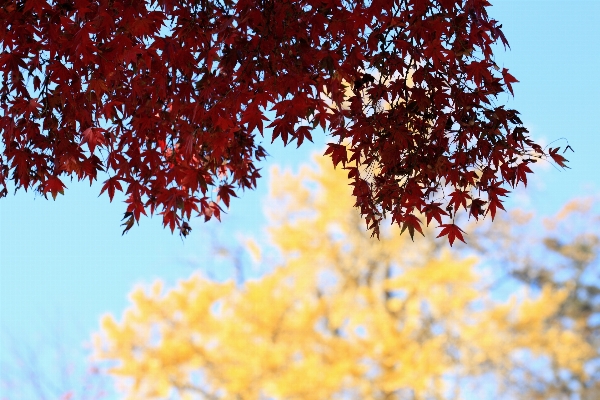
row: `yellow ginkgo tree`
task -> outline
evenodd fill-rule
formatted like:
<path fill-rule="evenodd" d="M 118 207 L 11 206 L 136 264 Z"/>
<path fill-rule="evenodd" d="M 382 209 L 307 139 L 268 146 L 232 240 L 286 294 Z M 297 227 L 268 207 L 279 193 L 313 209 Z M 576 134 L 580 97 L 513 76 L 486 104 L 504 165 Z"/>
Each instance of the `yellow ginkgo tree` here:
<path fill-rule="evenodd" d="M 180 398 L 187 399 L 438 399 L 520 397 L 560 398 L 560 394 L 543 397 L 549 387 L 537 386 L 549 366 L 582 386 L 590 382 L 588 365 L 598 358 L 598 349 L 584 332 L 588 324 L 563 312 L 574 287 L 543 282 L 539 291 L 524 289 L 527 285 L 512 283 L 510 297 L 489 291 L 494 279 L 483 266 L 494 260 L 466 256 L 433 239 L 432 230 L 412 243 L 410 237 L 392 228 L 378 240 L 370 237 L 352 203 L 346 174 L 328 168 L 325 159 L 317 158 L 314 170 L 303 168 L 298 175 L 273 169 L 270 197 L 269 231 L 272 246 L 280 252 L 280 262 L 263 276 L 237 286 L 232 282 L 216 282 L 197 273 L 166 290 L 159 281 L 149 288 L 138 287 L 129 295 L 132 303 L 119 321 L 109 315 L 102 318 L 101 331 L 94 338 L 96 358 L 113 364 L 109 372 L 115 376 L 126 399 Z M 247 243 L 255 261 L 263 263 L 256 242 Z"/>

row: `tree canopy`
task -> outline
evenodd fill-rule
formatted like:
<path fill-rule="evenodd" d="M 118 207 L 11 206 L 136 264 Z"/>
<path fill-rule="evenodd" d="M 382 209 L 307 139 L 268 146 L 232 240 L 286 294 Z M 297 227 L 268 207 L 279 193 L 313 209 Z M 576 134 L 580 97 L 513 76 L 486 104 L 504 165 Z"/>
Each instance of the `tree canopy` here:
<path fill-rule="evenodd" d="M 477 398 L 544 399 L 586 398 L 600 389 L 600 338 L 594 318 L 600 316 L 598 285 L 600 233 L 588 224 L 574 224 L 579 218 L 598 220 L 598 213 L 583 202 L 575 200 L 547 224 L 546 239 L 538 237 L 534 245 L 511 233 L 512 229 L 523 232 L 530 223 L 520 213 L 498 222 L 487 233 L 470 223 L 465 229 L 477 235 L 473 240 L 479 255 L 468 258 L 427 236 L 410 243 L 408 237 L 398 235 L 398 227 L 382 231 L 381 240 L 373 243 L 352 204 L 344 172 L 331 170 L 323 158 L 315 162 L 321 170 L 305 169 L 298 175 L 277 172 L 271 186 L 271 201 L 284 206 L 272 211 L 269 232 L 280 258 L 266 275 L 237 284 L 232 281 L 217 282 L 197 273 L 167 289 L 160 280 L 149 288 L 137 287 L 130 294 L 131 304 L 118 322 L 112 315 L 103 317 L 101 333 L 95 336 L 96 359 L 108 361 L 127 398 L 286 399 L 460 399 L 475 394 Z M 485 241 L 492 238 L 511 249 L 509 258 L 487 253 Z M 247 248 L 259 264 L 271 263 L 257 245 L 249 242 Z M 553 229 L 575 228 L 560 241 L 553 239 Z"/>
<path fill-rule="evenodd" d="M 388 216 L 408 233 L 423 232 L 417 213 L 426 213 L 428 225 L 434 219 L 451 243 L 464 238 L 454 219 L 460 208 L 475 218 L 495 214 L 508 190 L 502 186 L 526 184 L 531 164 L 547 156 L 563 167 L 566 160 L 553 148 L 545 150 L 531 140 L 516 111 L 496 102 L 501 94 L 511 92 L 517 79 L 495 62 L 492 46 L 497 43 L 509 46 L 498 22 L 488 16 L 487 0 L 313 0 L 291 1 L 269 0 L 154 0 L 5 0 L 0 3 L 0 18 L 7 27 L 0 32 L 0 129 L 3 147 L 0 159 L 0 195 L 5 196 L 11 180 L 16 190 L 32 188 L 47 196 L 65 193 L 64 177 L 96 180 L 100 171 L 108 174 L 100 193 L 107 192 L 111 202 L 116 191 L 126 191 L 125 233 L 144 214 L 160 211 L 164 225 L 188 235 L 191 214 L 217 219 L 236 191 L 254 188 L 260 175 L 257 163 L 268 155 L 256 138 L 270 128 L 273 138 L 300 145 L 318 130 L 332 137 L 326 151 L 335 165 L 342 164 L 352 181 L 354 201 L 374 235 L 379 236 L 380 222 Z"/>

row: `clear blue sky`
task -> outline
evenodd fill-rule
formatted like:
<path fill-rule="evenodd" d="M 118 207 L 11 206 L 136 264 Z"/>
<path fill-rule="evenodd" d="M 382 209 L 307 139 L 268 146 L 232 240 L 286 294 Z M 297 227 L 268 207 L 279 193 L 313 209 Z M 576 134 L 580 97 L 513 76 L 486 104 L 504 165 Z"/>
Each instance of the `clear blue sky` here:
<path fill-rule="evenodd" d="M 222 218 L 222 223 L 203 223 L 200 219 L 192 221 L 193 233 L 184 241 L 162 228 L 160 218 L 145 218 L 126 235 L 121 237 L 120 221 L 125 209 L 122 195 L 110 204 L 106 195 L 98 197 L 102 183 L 67 182 L 68 190 L 54 202 L 24 191 L 0 200 L 0 360 L 6 361 L 10 356 L 7 332 L 42 352 L 47 345 L 48 331 L 53 324 L 70 333 L 68 347 L 79 346 L 98 326 L 99 317 L 106 312 L 120 314 L 128 304 L 127 294 L 135 284 L 161 278 L 170 283 L 187 276 L 195 268 L 221 269 L 220 276 L 230 274 L 226 264 L 209 253 L 210 238 L 219 237 L 222 243 L 233 245 L 238 234 L 260 237 L 265 220 L 262 211 L 262 202 L 267 193 L 270 165 L 277 164 L 295 168 L 308 161 L 311 151 L 322 151 L 327 138 L 320 136 L 315 145 L 305 144 L 297 151 L 294 145 L 284 149 L 279 143 L 265 146 L 272 156 L 263 166 L 263 176 L 258 189 L 233 200 L 230 212 Z M 528 188 L 513 194 L 508 205 L 523 207 L 544 215 L 553 213 L 571 197 L 600 192 L 600 123 L 600 46 L 599 1 L 493 0 L 490 15 L 501 22 L 512 49 L 506 52 L 499 47 L 495 55 L 499 67 L 506 67 L 521 82 L 514 85 L 515 98 L 499 99 L 520 111 L 524 123 L 534 138 L 544 145 L 559 138 L 567 138 L 575 153 L 568 153 L 570 170 L 560 171 L 549 165 L 536 164 Z M 566 141 L 557 141 L 555 145 L 566 146 Z"/>

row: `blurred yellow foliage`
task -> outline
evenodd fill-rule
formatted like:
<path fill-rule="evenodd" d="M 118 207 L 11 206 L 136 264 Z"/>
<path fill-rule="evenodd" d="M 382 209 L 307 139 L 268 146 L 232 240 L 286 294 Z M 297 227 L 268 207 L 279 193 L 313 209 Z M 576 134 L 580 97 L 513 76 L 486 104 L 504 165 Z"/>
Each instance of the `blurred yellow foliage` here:
<path fill-rule="evenodd" d="M 218 283 L 195 274 L 164 293 L 159 282 L 149 290 L 135 289 L 130 296 L 132 304 L 119 323 L 110 316 L 103 317 L 100 334 L 95 335 L 96 358 L 117 362 L 110 372 L 118 376 L 127 399 L 173 398 L 240 399 L 402 399 L 443 399 L 466 398 L 462 382 L 492 375 L 499 378 L 485 384 L 500 391 L 507 373 L 526 364 L 547 362 L 567 374 L 585 379 L 584 364 L 599 354 L 578 331 L 553 318 L 569 296 L 569 291 L 545 285 L 538 296 L 524 290 L 505 301 L 494 297 L 485 288 L 487 282 L 479 259 L 462 257 L 443 243 L 431 239 L 431 234 L 414 242 L 393 227 L 378 242 L 361 227 L 361 220 L 350 199 L 348 181 L 343 170 L 331 171 L 325 158 L 315 158 L 316 169 L 303 168 L 298 175 L 273 169 L 270 195 L 271 209 L 269 230 L 273 245 L 281 252 L 284 262 L 270 273 L 236 288 L 232 282 Z M 247 243 L 249 252 L 260 261 L 261 248 L 253 241 Z"/>

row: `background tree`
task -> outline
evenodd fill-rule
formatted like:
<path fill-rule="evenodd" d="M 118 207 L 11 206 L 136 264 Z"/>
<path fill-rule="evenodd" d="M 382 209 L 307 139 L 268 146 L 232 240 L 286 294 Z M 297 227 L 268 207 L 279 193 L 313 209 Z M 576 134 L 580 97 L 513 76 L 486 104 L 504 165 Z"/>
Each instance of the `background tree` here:
<path fill-rule="evenodd" d="M 64 177 L 94 180 L 102 170 L 109 174 L 102 189 L 112 199 L 116 190 L 127 192 L 124 233 L 144 214 L 160 211 L 164 225 L 188 235 L 191 213 L 220 218 L 221 204 L 228 207 L 235 190 L 254 188 L 260 175 L 255 163 L 267 155 L 255 136 L 272 127 L 272 140 L 281 137 L 283 142 L 311 140 L 315 129 L 324 129 L 333 138 L 327 150 L 335 166 L 341 162 L 351 176 L 355 201 L 373 234 L 379 235 L 379 224 L 386 216 L 411 233 L 423 231 L 416 213 L 432 215 L 450 242 L 463 237 L 453 218 L 460 207 L 476 218 L 502 209 L 503 184 L 527 183 L 529 164 L 547 155 L 564 167 L 565 159 L 552 148 L 545 150 L 531 140 L 516 111 L 495 103 L 517 80 L 504 68 L 497 67 L 491 47 L 496 42 L 509 45 L 498 22 L 488 17 L 486 0 L 375 0 L 367 1 L 317 0 L 289 1 L 255 0 L 219 1 L 30 0 L 1 0 L 0 17 L 7 28 L 0 33 L 0 129 L 3 147 L 0 159 L 0 195 L 6 196 L 10 179 L 17 190 L 31 188 L 54 197 L 65 192 Z M 370 169 L 370 178 L 360 173 L 361 166 Z M 347 102 L 348 108 L 334 106 Z"/>
<path fill-rule="evenodd" d="M 399 236 L 396 227 L 382 233 L 381 240 L 374 243 L 360 226 L 360 215 L 354 210 L 344 172 L 327 169 L 325 159 L 315 159 L 318 170 L 304 169 L 297 175 L 275 171 L 271 186 L 270 231 L 274 247 L 282 254 L 280 264 L 265 276 L 236 287 L 233 282 L 215 282 L 196 274 L 164 293 L 159 280 L 148 291 L 139 286 L 131 294 L 132 306 L 126 310 L 120 323 L 110 315 L 102 319 L 102 332 L 95 337 L 96 357 L 113 363 L 112 371 L 129 398 L 172 398 L 302 399 L 345 398 L 376 399 L 457 399 L 474 392 L 481 398 L 562 398 L 595 393 L 599 378 L 594 366 L 599 360 L 596 329 L 591 319 L 599 307 L 589 295 L 584 306 L 577 300 L 584 281 L 590 291 L 597 290 L 597 236 L 586 236 L 590 246 L 576 254 L 585 264 L 566 264 L 560 271 L 547 266 L 548 277 L 535 288 L 527 281 L 513 282 L 506 292 L 488 291 L 497 283 L 494 258 L 467 258 L 431 239 L 431 234 L 410 244 L 407 236 Z M 564 275 L 565 271 L 575 272 L 585 270 L 578 278 Z M 485 253 L 484 240 L 475 241 L 481 254 Z M 248 248 L 258 260 L 260 253 L 254 245 Z M 581 277 L 592 272 L 590 282 Z"/>
<path fill-rule="evenodd" d="M 488 226 L 475 227 L 471 249 L 475 249 L 482 257 L 493 259 L 500 267 L 495 287 L 500 288 L 506 285 L 521 284 L 535 292 L 548 287 L 554 290 L 566 290 L 568 294 L 554 314 L 547 319 L 547 324 L 567 324 L 593 348 L 600 349 L 600 264 L 598 258 L 600 242 L 598 197 L 590 196 L 571 200 L 552 218 L 545 219 L 541 226 L 530 223 L 533 214 L 513 213 L 513 218 L 503 218 L 492 227 Z M 595 362 L 586 365 L 586 374 L 577 376 L 564 373 L 557 364 L 546 361 L 547 375 L 533 375 L 528 364 L 521 364 L 519 373 L 525 373 L 529 378 L 528 384 L 519 383 L 512 377 L 507 378 L 531 398 L 565 398 L 574 393 L 586 400 L 596 398 L 600 390 L 600 365 L 596 356 Z M 538 231 L 544 228 L 544 236 L 540 241 Z"/>
<path fill-rule="evenodd" d="M 59 318 L 58 312 L 53 318 L 49 318 L 49 312 L 37 319 L 43 327 L 42 334 L 35 337 L 34 343 L 29 343 L 22 337 L 18 337 L 8 330 L 3 329 L 0 333 L 0 345 L 2 356 L 0 363 L 0 400 L 95 400 L 111 398 L 115 394 L 111 384 L 111 379 L 101 371 L 101 365 L 87 362 L 86 358 L 90 349 L 89 345 L 72 346 L 68 343 L 73 343 L 76 331 L 81 331 L 71 318 Z"/>

